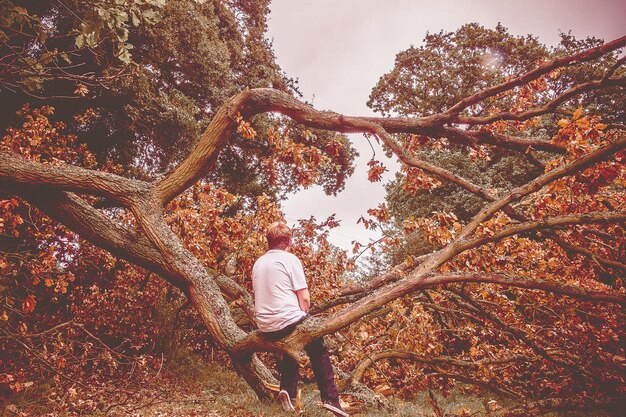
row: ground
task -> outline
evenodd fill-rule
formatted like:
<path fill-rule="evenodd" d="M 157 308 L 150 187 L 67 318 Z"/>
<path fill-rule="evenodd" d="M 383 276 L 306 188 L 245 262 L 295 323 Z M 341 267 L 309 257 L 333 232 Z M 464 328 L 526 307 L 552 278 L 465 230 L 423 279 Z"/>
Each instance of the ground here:
<path fill-rule="evenodd" d="M 10 402 L 0 403 L 0 417 L 26 416 L 57 417 L 209 417 L 285 417 L 293 414 L 283 412 L 276 403 L 258 401 L 251 390 L 236 374 L 217 363 L 206 361 L 193 356 L 163 366 L 157 373 L 137 383 L 119 380 L 112 384 L 103 385 L 101 389 L 87 394 L 81 388 L 72 388 L 59 397 L 53 390 L 43 395 L 38 391 L 25 392 Z M 353 417 L 435 417 L 428 393 L 422 393 L 410 401 L 390 399 L 387 408 L 363 405 L 350 411 Z M 437 404 L 445 417 L 477 416 L 491 416 L 487 411 L 489 401 L 495 398 L 486 393 L 482 396 L 466 394 L 462 388 L 453 390 L 447 397 L 435 394 Z M 333 415 L 322 409 L 318 392 L 314 384 L 303 384 L 303 403 L 305 410 L 304 417 L 330 417 Z M 547 417 L 602 416 L 606 414 L 588 414 L 567 413 L 563 414 L 548 414 Z M 498 399 L 499 404 L 508 405 L 505 401 Z"/>

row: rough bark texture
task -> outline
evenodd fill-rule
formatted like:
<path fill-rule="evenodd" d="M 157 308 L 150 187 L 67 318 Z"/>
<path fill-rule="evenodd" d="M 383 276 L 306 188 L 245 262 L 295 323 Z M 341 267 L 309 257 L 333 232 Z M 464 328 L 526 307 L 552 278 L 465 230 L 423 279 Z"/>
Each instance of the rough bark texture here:
<path fill-rule="evenodd" d="M 624 222 L 626 214 L 621 212 L 606 212 L 531 221 L 511 208 L 510 204 L 556 180 L 572 174 L 608 158 L 626 147 L 625 137 L 543 175 L 499 198 L 458 175 L 406 154 L 390 135 L 394 133 L 413 133 L 435 137 L 444 136 L 455 142 L 476 144 L 485 143 L 521 151 L 532 149 L 564 154 L 564 147 L 536 138 L 524 138 L 460 129 L 452 124 L 480 125 L 497 120 L 524 120 L 553 111 L 565 100 L 586 91 L 624 85 L 624 79 L 606 74 L 603 78 L 568 90 L 545 106 L 520 113 L 503 112 L 489 117 L 465 117 L 461 113 L 470 106 L 538 78 L 552 70 L 572 63 L 592 60 L 626 45 L 626 36 L 598 47 L 540 65 L 537 69 L 463 99 L 445 112 L 422 118 L 393 118 L 353 117 L 315 109 L 282 92 L 270 89 L 246 90 L 233 97 L 220 109 L 187 158 L 162 180 L 152 183 L 70 166 L 51 166 L 27 161 L 9 152 L 0 151 L 0 191 L 23 197 L 86 239 L 120 257 L 158 274 L 185 292 L 201 316 L 213 339 L 232 357 L 235 368 L 261 398 L 269 396 L 274 379 L 254 353 L 260 351 L 285 352 L 300 360 L 305 345 L 314 338 L 339 330 L 399 297 L 421 290 L 455 282 L 484 282 L 547 291 L 589 301 L 625 304 L 625 294 L 606 291 L 598 291 L 527 277 L 475 273 L 437 274 L 436 269 L 462 252 L 515 234 L 564 225 L 600 222 Z M 281 113 L 306 126 L 342 132 L 360 132 L 375 135 L 406 165 L 419 168 L 443 181 L 455 183 L 489 203 L 470 221 L 450 244 L 412 264 L 403 264 L 362 286 L 346 288 L 338 299 L 329 301 L 316 311 L 343 304 L 349 304 L 331 315 L 309 318 L 284 340 L 272 342 L 262 338 L 255 332 L 247 334 L 236 323 L 223 294 L 242 298 L 250 313 L 251 298 L 231 280 L 205 268 L 183 245 L 163 219 L 163 207 L 212 169 L 218 155 L 237 126 L 235 115 L 240 114 L 247 118 L 265 112 Z M 132 229 L 113 222 L 100 211 L 75 194 L 76 192 L 102 197 L 130 210 L 136 219 L 138 228 Z M 492 236 L 474 236 L 478 227 L 501 209 L 522 223 Z M 354 378 L 359 379 L 366 364 L 362 364 Z M 623 264 L 612 260 L 609 265 L 623 269 Z M 561 237 L 551 232 L 557 244 Z M 412 354 L 410 360 L 425 360 Z M 397 353 L 379 357 L 399 357 Z"/>

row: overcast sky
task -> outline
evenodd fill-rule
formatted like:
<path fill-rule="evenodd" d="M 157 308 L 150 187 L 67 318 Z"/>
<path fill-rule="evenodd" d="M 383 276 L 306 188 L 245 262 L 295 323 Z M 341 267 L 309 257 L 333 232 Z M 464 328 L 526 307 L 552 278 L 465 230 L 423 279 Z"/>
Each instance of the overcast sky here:
<path fill-rule="evenodd" d="M 498 0 L 439 0 L 435 1 L 383 0 L 272 0 L 269 31 L 279 65 L 291 77 L 298 78 L 300 89 L 306 99 L 319 109 L 335 111 L 351 115 L 373 115 L 366 104 L 371 90 L 381 75 L 392 69 L 395 55 L 412 45 L 419 46 L 427 32 L 453 31 L 468 22 L 477 22 L 488 28 L 493 28 L 500 22 L 514 35 L 532 34 L 549 46 L 559 42 L 559 32 L 571 31 L 577 38 L 596 36 L 608 41 L 626 34 L 626 0 L 530 0 L 520 1 Z M 362 135 L 350 135 L 350 139 L 361 155 L 354 175 L 348 180 L 345 190 L 336 197 L 327 197 L 317 186 L 297 193 L 283 205 L 288 222 L 293 225 L 297 219 L 313 215 L 320 221 L 335 212 L 342 225 L 331 232 L 330 241 L 347 250 L 354 239 L 364 242 L 378 237 L 355 223 L 365 211 L 384 201 L 383 183 L 372 184 L 367 181 L 367 162 L 372 158 L 372 150 Z M 382 152 L 377 151 L 377 159 L 383 159 Z"/>

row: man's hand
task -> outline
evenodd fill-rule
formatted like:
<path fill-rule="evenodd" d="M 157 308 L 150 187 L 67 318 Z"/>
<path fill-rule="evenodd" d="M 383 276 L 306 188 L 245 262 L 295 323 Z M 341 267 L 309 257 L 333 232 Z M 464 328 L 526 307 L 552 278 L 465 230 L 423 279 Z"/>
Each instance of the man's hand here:
<path fill-rule="evenodd" d="M 302 311 L 303 310 L 307 314 L 310 306 L 310 294 L 308 288 L 305 288 L 300 290 L 295 291 L 297 296 L 299 305 Z"/>

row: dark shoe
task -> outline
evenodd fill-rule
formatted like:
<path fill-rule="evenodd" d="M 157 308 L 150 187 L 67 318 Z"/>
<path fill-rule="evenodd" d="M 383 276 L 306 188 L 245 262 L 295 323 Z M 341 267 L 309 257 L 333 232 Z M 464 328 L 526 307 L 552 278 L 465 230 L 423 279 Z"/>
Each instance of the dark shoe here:
<path fill-rule="evenodd" d="M 338 401 L 331 401 L 323 403 L 323 408 L 324 408 L 332 412 L 335 416 L 340 417 L 349 417 L 349 415 L 342 407 Z"/>
<path fill-rule="evenodd" d="M 289 394 L 285 390 L 281 390 L 278 395 L 278 399 L 284 411 L 295 411 L 295 409 L 290 398 Z"/>

